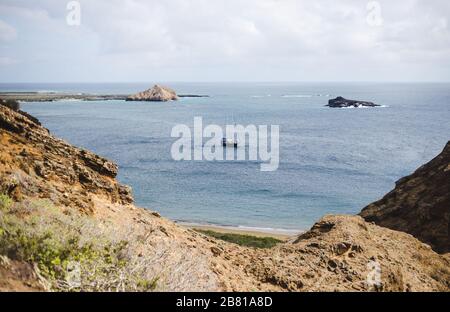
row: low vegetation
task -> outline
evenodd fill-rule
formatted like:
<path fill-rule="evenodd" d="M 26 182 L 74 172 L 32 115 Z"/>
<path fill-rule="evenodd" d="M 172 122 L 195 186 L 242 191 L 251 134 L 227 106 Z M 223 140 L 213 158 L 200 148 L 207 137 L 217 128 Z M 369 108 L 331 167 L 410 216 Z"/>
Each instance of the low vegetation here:
<path fill-rule="evenodd" d="M 259 237 L 255 236 L 238 234 L 228 233 L 221 233 L 209 230 L 196 229 L 196 231 L 211 237 L 225 241 L 248 247 L 261 248 L 272 248 L 277 244 L 283 241 L 270 237 Z"/>
<path fill-rule="evenodd" d="M 59 209 L 49 202 L 40 200 L 15 203 L 8 196 L 0 194 L 0 254 L 14 260 L 25 261 L 36 265 L 39 274 L 46 282 L 48 290 L 71 291 L 151 291 L 157 287 L 158 277 L 145 279 L 145 266 L 139 265 L 138 261 L 128 250 L 128 241 L 115 237 L 113 228 L 108 230 L 108 226 L 81 214 Z"/>
<path fill-rule="evenodd" d="M 20 103 L 18 101 L 14 100 L 6 100 L 0 99 L 0 105 L 3 105 L 7 107 L 16 111 L 20 109 Z"/>

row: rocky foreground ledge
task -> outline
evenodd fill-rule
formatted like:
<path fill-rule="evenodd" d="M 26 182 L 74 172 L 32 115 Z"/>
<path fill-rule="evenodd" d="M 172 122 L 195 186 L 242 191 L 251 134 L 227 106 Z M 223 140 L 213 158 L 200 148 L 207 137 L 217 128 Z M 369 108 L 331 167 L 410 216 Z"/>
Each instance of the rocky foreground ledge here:
<path fill-rule="evenodd" d="M 43 127 L 26 115 L 0 104 L 0 291 L 22 290 L 47 291 L 326 291 L 450 291 L 450 256 L 437 254 L 430 246 L 404 232 L 392 230 L 366 221 L 361 216 L 326 216 L 320 220 L 307 232 L 269 249 L 248 248 L 221 241 L 181 227 L 154 212 L 134 206 L 130 188 L 122 185 L 115 179 L 118 168 L 113 162 L 54 137 Z M 411 213 L 423 206 L 431 213 L 425 218 L 418 218 L 413 225 L 417 228 L 429 228 L 427 219 L 449 218 L 438 204 L 450 196 L 447 191 L 440 200 L 415 193 L 404 199 L 411 202 L 410 209 Z M 437 169 L 449 171 L 449 160 L 445 153 L 443 160 L 448 166 L 423 167 L 422 175 L 432 177 Z M 440 179 L 417 180 L 418 185 L 425 183 L 424 189 L 439 188 L 448 181 Z M 71 267 L 76 264 L 80 273 L 77 283 L 73 284 Z M 404 213 L 396 217 L 408 223 Z M 379 209 L 390 209 L 390 202 Z M 408 193 L 408 186 L 402 192 Z M 435 235 L 439 241 L 442 235 Z"/>

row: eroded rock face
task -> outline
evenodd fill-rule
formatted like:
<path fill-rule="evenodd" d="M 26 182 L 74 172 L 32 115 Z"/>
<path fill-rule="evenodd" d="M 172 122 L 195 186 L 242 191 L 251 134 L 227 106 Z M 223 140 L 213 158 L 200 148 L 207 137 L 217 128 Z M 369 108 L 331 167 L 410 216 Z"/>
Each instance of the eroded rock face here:
<path fill-rule="evenodd" d="M 243 268 L 247 275 L 253 277 L 267 289 L 271 286 L 288 291 L 411 291 L 448 290 L 450 286 L 450 262 L 436 253 L 428 246 L 406 233 L 395 231 L 366 222 L 360 216 L 336 216 L 330 215 L 319 220 L 310 230 L 289 243 L 281 244 L 271 249 L 249 251 L 248 249 L 223 247 L 223 254 L 232 259 L 235 264 Z"/>
<path fill-rule="evenodd" d="M 159 85 L 156 85 L 152 88 L 134 95 L 129 96 L 126 100 L 129 101 L 165 101 L 178 100 L 178 97 L 174 90 L 171 89 L 166 87 L 163 87 Z"/>
<path fill-rule="evenodd" d="M 382 226 L 409 233 L 424 242 L 428 243 L 437 251 L 443 253 L 450 251 L 449 223 L 450 215 L 450 143 L 449 141 L 440 155 L 418 169 L 412 174 L 397 181 L 395 188 L 380 200 L 369 205 L 363 209 L 360 215 L 368 221 L 372 221 Z"/>
<path fill-rule="evenodd" d="M 366 101 L 352 100 L 346 99 L 340 96 L 334 99 L 330 99 L 328 105 L 325 106 L 335 108 L 358 107 L 374 107 L 381 106 L 371 102 Z"/>
<path fill-rule="evenodd" d="M 50 199 L 57 204 L 68 206 L 74 206 L 84 211 L 92 211 L 93 207 L 91 195 L 103 196 L 114 202 L 129 204 L 133 201 L 130 189 L 119 184 L 115 179 L 118 169 L 116 164 L 93 153 L 80 149 L 52 136 L 47 129 L 43 128 L 35 118 L 21 112 L 12 110 L 0 104 L 0 192 L 5 192 L 18 200 L 24 195 Z"/>

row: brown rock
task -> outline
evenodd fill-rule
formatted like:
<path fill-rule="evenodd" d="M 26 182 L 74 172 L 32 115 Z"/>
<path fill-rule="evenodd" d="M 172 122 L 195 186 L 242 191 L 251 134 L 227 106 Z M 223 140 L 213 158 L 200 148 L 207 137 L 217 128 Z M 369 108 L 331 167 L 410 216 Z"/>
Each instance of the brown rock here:
<path fill-rule="evenodd" d="M 450 238 L 449 231 L 450 209 L 450 143 L 449 141 L 440 155 L 418 169 L 412 174 L 397 181 L 395 188 L 380 200 L 369 205 L 362 210 L 360 214 L 366 221 L 375 223 L 382 226 L 409 233 L 429 245 L 438 252 L 443 253 L 450 251 Z"/>
<path fill-rule="evenodd" d="M 165 101 L 178 100 L 178 97 L 174 90 L 170 89 L 171 88 L 164 87 L 157 85 L 156 85 L 152 88 L 134 95 L 129 96 L 126 100 L 129 101 Z"/>
<path fill-rule="evenodd" d="M 21 113 L 0 105 L 0 138 L 2 139 L 0 153 L 0 159 L 5 160 L 5 164 L 0 166 L 0 181 L 3 181 L 3 191 L 16 198 L 20 197 L 18 191 L 26 196 L 38 194 L 40 198 L 50 198 L 57 204 L 69 204 L 86 211 L 91 211 L 93 207 L 90 196 L 94 193 L 108 198 L 114 202 L 128 204 L 134 201 L 129 187 L 121 185 L 114 179 L 118 171 L 117 165 L 112 162 L 93 153 L 75 147 L 49 134 L 48 130 L 33 121 Z M 15 177 L 21 177 L 20 186 L 14 186 L 15 191 L 9 186 L 5 184 L 8 176 L 7 172 L 14 172 Z M 59 191 L 61 184 L 70 185 L 70 189 L 76 190 L 70 196 Z"/>
<path fill-rule="evenodd" d="M 342 242 L 340 243 L 339 243 L 334 246 L 334 250 L 336 254 L 340 256 L 341 255 L 345 254 L 351 247 L 352 245 L 350 243 Z"/>
<path fill-rule="evenodd" d="M 222 254 L 223 250 L 222 250 L 219 248 L 215 246 L 214 246 L 212 247 L 211 248 L 211 252 L 212 252 L 214 256 L 218 256 Z"/>

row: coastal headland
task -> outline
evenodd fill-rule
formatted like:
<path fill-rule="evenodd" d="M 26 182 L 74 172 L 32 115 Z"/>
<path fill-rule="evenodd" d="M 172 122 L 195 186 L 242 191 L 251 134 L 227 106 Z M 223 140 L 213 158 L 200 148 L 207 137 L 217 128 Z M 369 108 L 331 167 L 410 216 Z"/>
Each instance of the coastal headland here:
<path fill-rule="evenodd" d="M 0 92 L 0 98 L 4 100 L 15 100 L 21 102 L 42 102 L 65 101 L 75 100 L 84 101 L 106 101 L 113 100 L 126 101 L 130 95 L 126 94 L 100 94 L 78 93 L 72 92 L 68 93 L 60 92 Z M 193 98 L 210 97 L 207 95 L 184 94 L 178 94 L 177 96 L 180 98 Z"/>

